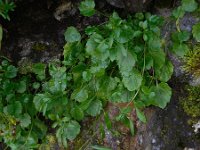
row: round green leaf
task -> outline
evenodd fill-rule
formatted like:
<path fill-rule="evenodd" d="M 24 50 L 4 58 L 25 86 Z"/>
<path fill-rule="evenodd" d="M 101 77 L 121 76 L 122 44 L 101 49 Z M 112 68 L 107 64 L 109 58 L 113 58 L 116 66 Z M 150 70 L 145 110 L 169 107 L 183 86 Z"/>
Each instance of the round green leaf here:
<path fill-rule="evenodd" d="M 131 72 L 130 76 L 123 76 L 123 80 L 122 81 L 125 87 L 130 91 L 132 91 L 136 90 L 140 87 L 142 83 L 142 78 L 143 80 L 141 73 L 137 70 L 135 69 Z"/>
<path fill-rule="evenodd" d="M 81 36 L 77 29 L 74 27 L 68 27 L 65 33 L 64 32 L 65 40 L 70 43 L 74 42 L 79 41 L 81 40 Z"/>
<path fill-rule="evenodd" d="M 72 117 L 76 120 L 80 121 L 81 120 L 84 118 L 84 113 L 82 109 L 78 107 L 74 107 L 76 108 L 72 108 L 71 113 Z"/>
<path fill-rule="evenodd" d="M 95 10 L 94 7 L 95 9 L 95 4 L 94 0 L 85 0 L 81 2 L 79 7 L 80 13 L 84 16 L 90 17 L 91 16 L 95 14 Z"/>
<path fill-rule="evenodd" d="M 167 82 L 171 77 L 173 73 L 173 66 L 171 62 L 170 61 L 166 61 L 165 65 L 160 69 L 155 69 L 156 75 L 160 81 Z"/>
<path fill-rule="evenodd" d="M 74 120 L 70 121 L 69 124 L 68 122 L 64 130 L 64 135 L 66 135 L 66 138 L 70 140 L 74 140 L 76 137 L 80 132 L 80 126 L 78 122 L 76 121 L 72 121 Z"/>
<path fill-rule="evenodd" d="M 185 12 L 181 6 L 179 6 L 179 7 L 173 10 L 172 13 L 172 14 L 176 19 L 181 18 L 184 16 Z"/>
<path fill-rule="evenodd" d="M 162 83 L 158 84 L 157 86 L 155 86 L 150 90 L 155 93 L 154 97 L 153 98 L 153 105 L 157 106 L 161 108 L 165 108 L 168 102 L 170 102 L 170 100 L 172 93 L 171 89 L 168 85 L 167 83 Z"/>
<path fill-rule="evenodd" d="M 181 43 L 174 43 L 172 49 L 173 52 L 178 56 L 183 57 L 189 50 L 189 48 L 187 44 Z"/>
<path fill-rule="evenodd" d="M 82 102 L 88 99 L 88 91 L 85 89 L 79 89 L 75 90 L 72 94 L 71 98 L 74 99 L 79 102 Z"/>
<path fill-rule="evenodd" d="M 23 115 L 19 117 L 20 122 L 20 126 L 23 127 L 28 127 L 31 123 L 31 118 L 29 114 L 26 113 L 24 114 Z"/>
<path fill-rule="evenodd" d="M 24 93 L 26 90 L 26 81 L 20 81 L 18 84 L 17 88 L 17 92 L 20 93 Z"/>
<path fill-rule="evenodd" d="M 89 108 L 87 109 L 87 113 L 92 116 L 96 116 L 100 114 L 102 109 L 102 102 L 99 100 L 94 100 L 96 101 L 92 101 L 90 104 Z"/>
<path fill-rule="evenodd" d="M 32 86 L 33 86 L 34 89 L 39 89 L 40 87 L 40 83 L 38 82 L 34 82 Z"/>
<path fill-rule="evenodd" d="M 182 31 L 178 32 L 174 32 L 172 33 L 172 37 L 173 41 L 183 43 L 181 42 L 185 42 L 189 40 L 190 36 L 190 32 L 186 31 Z"/>
<path fill-rule="evenodd" d="M 5 77 L 8 78 L 13 78 L 17 76 L 17 71 L 19 70 L 15 67 L 11 65 L 9 66 L 8 66 L 5 73 Z"/>
<path fill-rule="evenodd" d="M 198 3 L 194 0 L 182 0 L 182 6 L 184 10 L 188 12 L 192 12 L 196 10 L 198 6 Z"/>

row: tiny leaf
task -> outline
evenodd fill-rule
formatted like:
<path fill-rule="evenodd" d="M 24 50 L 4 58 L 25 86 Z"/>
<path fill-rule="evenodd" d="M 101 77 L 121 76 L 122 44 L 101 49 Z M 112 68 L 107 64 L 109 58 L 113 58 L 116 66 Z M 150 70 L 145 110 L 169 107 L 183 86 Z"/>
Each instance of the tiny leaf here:
<path fill-rule="evenodd" d="M 112 150 L 109 148 L 103 147 L 101 146 L 95 145 L 91 147 L 95 150 Z"/>
<path fill-rule="evenodd" d="M 123 82 L 125 87 L 130 91 L 132 91 L 136 90 L 141 86 L 142 82 L 143 79 L 141 74 L 138 70 L 134 69 L 131 74 L 130 76 L 124 76 L 122 82 Z"/>
<path fill-rule="evenodd" d="M 25 113 L 24 115 L 20 116 L 20 123 L 21 127 L 28 127 L 31 123 L 31 118 L 29 114 Z"/>
<path fill-rule="evenodd" d="M 72 108 L 71 113 L 71 114 L 74 119 L 79 121 L 83 119 L 84 117 L 84 113 L 82 109 L 76 106 L 77 107 Z"/>
<path fill-rule="evenodd" d="M 182 0 L 182 6 L 184 10 L 188 12 L 192 12 L 196 10 L 198 6 L 198 3 L 194 0 Z"/>
<path fill-rule="evenodd" d="M 141 111 L 137 108 L 136 107 L 136 112 L 137 116 L 141 122 L 142 121 L 144 123 L 146 123 L 146 118 L 143 112 Z"/>
<path fill-rule="evenodd" d="M 96 101 L 92 101 L 90 104 L 89 108 L 87 109 L 87 113 L 92 116 L 96 116 L 100 114 L 102 109 L 102 102 L 99 100 L 94 100 Z"/>
<path fill-rule="evenodd" d="M 71 26 L 72 27 L 68 27 L 65 33 L 64 32 L 65 40 L 70 43 L 74 42 L 79 41 L 81 40 L 81 36 L 77 29 L 76 28 Z"/>
<path fill-rule="evenodd" d="M 90 17 L 91 16 L 95 14 L 95 4 L 94 0 L 85 0 L 81 2 L 79 7 L 80 13 L 84 16 Z"/>

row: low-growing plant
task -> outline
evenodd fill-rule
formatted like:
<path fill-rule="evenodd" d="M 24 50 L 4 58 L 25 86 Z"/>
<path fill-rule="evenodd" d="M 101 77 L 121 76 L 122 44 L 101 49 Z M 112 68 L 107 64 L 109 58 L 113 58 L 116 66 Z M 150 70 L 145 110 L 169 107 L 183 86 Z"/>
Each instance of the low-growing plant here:
<path fill-rule="evenodd" d="M 116 12 L 112 14 L 107 23 L 97 26 L 90 26 L 85 29 L 85 35 L 81 36 L 77 29 L 73 27 L 69 27 L 66 31 L 65 36 L 67 43 L 64 47 L 64 60 L 45 65 L 40 63 L 32 65 L 31 69 L 23 75 L 17 73 L 18 69 L 7 62 L 9 61 L 3 61 L 0 69 L 1 73 L 0 80 L 2 87 L 0 87 L 1 105 L 1 113 L 6 116 L 8 121 L 10 117 L 14 119 L 14 123 L 10 122 L 12 128 L 7 128 L 9 124 L 1 123 L 1 131 L 4 133 L 2 137 L 3 142 L 13 149 L 21 149 L 26 146 L 33 149 L 39 147 L 38 141 L 45 141 L 45 137 L 47 130 L 46 121 L 50 122 L 52 128 L 55 128 L 57 138 L 59 143 L 67 147 L 67 140 L 74 140 L 81 130 L 80 122 L 87 116 L 97 116 L 102 112 L 103 108 L 108 102 L 117 103 L 126 103 L 125 107 L 119 108 L 121 113 L 117 116 L 116 120 L 121 122 L 130 127 L 132 135 L 134 132 L 134 122 L 129 118 L 128 113 L 133 109 L 132 105 L 136 110 L 137 117 L 143 122 L 147 121 L 141 109 L 147 106 L 153 105 L 164 108 L 171 98 L 171 89 L 166 82 L 170 79 L 173 71 L 173 67 L 171 63 L 167 58 L 162 46 L 162 40 L 160 36 L 160 26 L 164 20 L 160 17 L 146 13 L 139 13 L 134 16 L 129 16 L 128 19 L 121 19 Z M 110 129 L 112 125 L 107 114 L 106 114 L 107 123 Z"/>
<path fill-rule="evenodd" d="M 172 15 L 172 17 L 176 19 L 176 25 L 177 31 L 172 33 L 172 49 L 171 47 L 172 52 L 174 52 L 177 56 L 182 57 L 187 53 L 190 51 L 190 50 L 187 43 L 186 42 L 190 39 L 191 35 L 191 34 L 189 31 L 183 30 L 180 29 L 180 24 L 179 26 L 180 19 L 182 19 L 184 17 L 185 13 L 190 13 L 196 11 L 198 7 L 198 3 L 194 0 L 182 0 L 180 6 L 173 10 Z M 192 34 L 193 32 L 193 36 L 198 42 L 199 34 L 199 26 L 198 24 L 194 26 L 193 25 L 193 29 Z"/>
<path fill-rule="evenodd" d="M 15 6 L 14 2 L 10 2 L 7 0 L 0 0 L 0 16 L 4 18 L 5 19 L 10 20 L 9 13 L 9 11 L 14 11 Z M 0 23 L 0 51 L 1 49 L 1 44 L 3 37 L 3 28 Z"/>
<path fill-rule="evenodd" d="M 163 39 L 161 38 L 160 29 L 164 21 L 161 17 L 147 13 L 138 13 L 125 19 L 120 18 L 118 14 L 114 12 L 106 23 L 96 26 L 88 26 L 82 34 L 74 27 L 67 28 L 65 35 L 66 44 L 63 51 L 64 60 L 59 60 L 51 62 L 46 65 L 41 63 L 31 64 L 25 72 L 23 69 L 23 74 L 19 73 L 17 68 L 12 65 L 6 60 L 1 60 L 0 71 L 0 111 L 0 117 L 4 120 L 0 122 L 1 140 L 12 149 L 37 149 L 47 145 L 46 133 L 50 130 L 54 132 L 59 144 L 67 147 L 67 140 L 74 140 L 81 131 L 81 121 L 89 116 L 94 117 L 100 115 L 104 107 L 108 103 L 124 103 L 124 107 L 119 107 L 120 112 L 115 121 L 123 122 L 130 130 L 134 136 L 134 123 L 129 114 L 134 108 L 138 118 L 141 122 L 146 122 L 146 118 L 142 110 L 146 107 L 152 105 L 165 108 L 171 97 L 172 93 L 171 89 L 166 82 L 170 79 L 173 72 L 173 65 L 167 58 L 164 50 Z M 86 17 L 94 14 L 94 2 L 87 0 L 81 3 L 80 10 Z M 113 127 L 108 114 L 104 111 L 104 117 L 108 130 Z M 87 6 L 90 10 L 86 11 L 83 6 Z M 180 36 L 180 41 L 186 41 Z"/>
<path fill-rule="evenodd" d="M 1 16 L 5 19 L 10 20 L 9 13 L 10 11 L 14 11 L 15 5 L 13 1 L 5 0 L 0 0 L 0 16 Z"/>
<path fill-rule="evenodd" d="M 0 67 L 0 107 L 1 119 L 0 124 L 1 138 L 1 142 L 3 142 L 12 149 L 32 149 L 37 147 L 37 140 L 40 137 L 45 135 L 46 127 L 42 129 L 43 123 L 38 119 L 36 110 L 33 106 L 33 99 L 34 91 L 31 92 L 30 81 L 30 76 L 19 76 L 17 68 L 9 63 L 7 60 L 2 60 Z"/>

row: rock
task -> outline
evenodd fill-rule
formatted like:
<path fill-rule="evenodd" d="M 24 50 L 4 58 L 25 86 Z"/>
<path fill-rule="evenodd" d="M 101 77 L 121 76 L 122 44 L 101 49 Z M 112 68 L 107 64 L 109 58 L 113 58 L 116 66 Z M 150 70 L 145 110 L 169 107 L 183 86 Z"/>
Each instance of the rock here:
<path fill-rule="evenodd" d="M 155 3 L 155 7 L 158 8 L 171 8 L 169 7 L 173 6 L 174 0 L 155 0 L 154 3 Z"/>
<path fill-rule="evenodd" d="M 152 0 L 107 0 L 108 3 L 118 8 L 124 8 L 130 12 L 140 12 L 145 11 Z"/>
<path fill-rule="evenodd" d="M 189 82 L 190 85 L 193 86 L 199 86 L 200 84 L 200 77 L 198 78 L 191 78 L 191 80 Z"/>
<path fill-rule="evenodd" d="M 200 121 L 199 119 L 198 123 L 194 124 L 192 127 L 194 128 L 194 132 L 197 133 L 199 132 L 200 126 Z"/>
<path fill-rule="evenodd" d="M 109 4 L 118 8 L 125 8 L 125 5 L 123 0 L 106 0 Z"/>
<path fill-rule="evenodd" d="M 55 20 L 56 18 L 58 21 L 62 21 L 60 20 L 64 18 L 64 14 L 63 16 L 64 12 L 68 11 L 72 9 L 72 3 L 69 1 L 63 1 L 56 9 L 54 13 Z"/>

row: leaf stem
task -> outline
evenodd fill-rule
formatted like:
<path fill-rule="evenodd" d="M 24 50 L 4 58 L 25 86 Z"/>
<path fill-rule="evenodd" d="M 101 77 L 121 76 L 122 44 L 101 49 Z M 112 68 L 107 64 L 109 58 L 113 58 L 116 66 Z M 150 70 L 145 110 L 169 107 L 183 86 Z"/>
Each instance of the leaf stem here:
<path fill-rule="evenodd" d="M 180 24 L 179 23 L 180 19 L 178 18 L 176 21 L 176 27 L 178 32 L 181 32 L 180 28 Z"/>
<path fill-rule="evenodd" d="M 143 63 L 142 75 L 142 79 L 143 78 L 145 70 L 146 62 L 145 58 L 146 56 L 146 43 L 145 41 L 144 51 L 143 60 L 144 58 Z M 134 101 L 138 94 L 141 88 L 140 86 L 139 88 L 135 94 L 133 98 L 126 106 L 126 108 Z"/>

